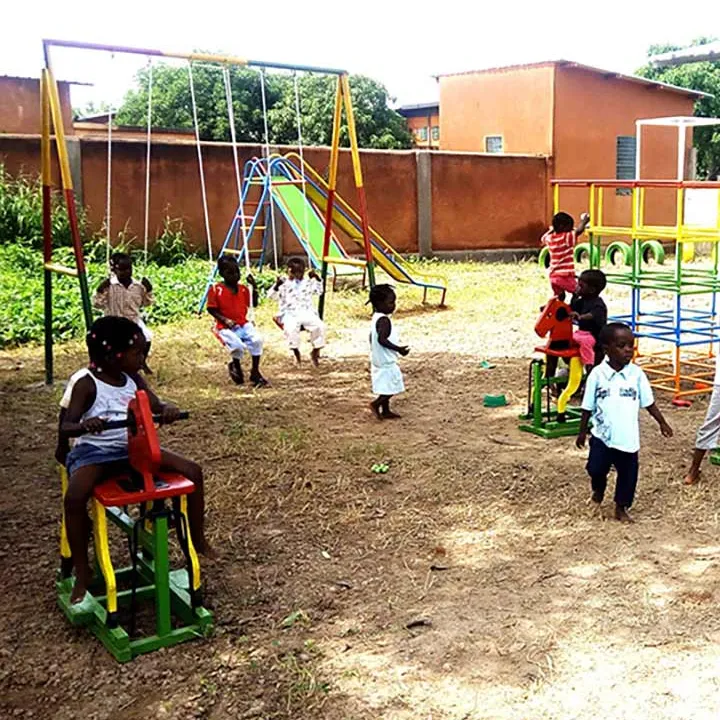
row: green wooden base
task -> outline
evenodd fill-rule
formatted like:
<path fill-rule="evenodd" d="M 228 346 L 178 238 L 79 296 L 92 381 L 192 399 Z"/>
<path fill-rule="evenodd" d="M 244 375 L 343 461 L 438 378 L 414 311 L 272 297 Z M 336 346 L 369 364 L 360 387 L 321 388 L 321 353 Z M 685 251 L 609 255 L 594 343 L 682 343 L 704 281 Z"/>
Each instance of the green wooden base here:
<path fill-rule="evenodd" d="M 525 414 L 520 416 L 521 423 L 519 427 L 521 431 L 531 433 L 547 439 L 576 435 L 578 434 L 580 425 L 580 410 L 573 408 L 568 408 L 566 412 L 566 418 L 565 422 L 557 422 L 557 412 L 552 412 L 549 421 L 545 413 L 542 421 L 538 424 L 533 423 L 533 416 Z"/>
<path fill-rule="evenodd" d="M 82 603 L 73 605 L 70 600 L 74 581 L 72 577 L 58 577 L 56 584 L 59 606 L 71 624 L 87 628 L 98 638 L 118 662 L 126 662 L 141 654 L 196 638 L 209 636 L 213 630 L 213 618 L 211 613 L 203 607 L 193 607 L 187 569 L 170 570 L 168 554 L 168 526 L 167 515 L 162 513 L 155 517 L 151 525 L 151 532 L 145 529 L 143 520 L 135 520 L 117 508 L 108 508 L 107 517 L 131 536 L 135 522 L 143 523 L 138 528 L 138 549 L 136 557 L 136 569 L 127 567 L 114 572 L 118 587 L 132 580 L 135 572 L 136 588 L 136 606 L 143 602 L 153 602 L 155 609 L 155 634 L 132 638 L 121 625 L 111 626 L 103 577 L 99 572 Z M 132 590 L 117 591 L 118 609 L 129 606 L 132 599 Z"/>
<path fill-rule="evenodd" d="M 710 463 L 714 465 L 720 465 L 720 449 L 715 449 L 717 450 L 712 451 L 710 455 Z"/>

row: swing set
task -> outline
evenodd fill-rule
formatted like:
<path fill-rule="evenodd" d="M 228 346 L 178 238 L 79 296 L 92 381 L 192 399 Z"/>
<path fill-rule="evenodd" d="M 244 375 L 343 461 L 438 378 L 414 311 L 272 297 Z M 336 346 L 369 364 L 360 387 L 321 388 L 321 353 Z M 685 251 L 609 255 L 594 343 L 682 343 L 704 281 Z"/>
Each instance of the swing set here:
<path fill-rule="evenodd" d="M 236 134 L 230 73 L 232 67 L 258 68 L 263 109 L 265 162 L 269 168 L 271 158 L 268 127 L 265 76 L 267 69 L 291 71 L 293 75 L 298 134 L 300 177 L 278 181 L 299 186 L 306 190 L 297 72 L 328 74 L 337 76 L 326 198 L 320 269 L 324 290 L 326 286 L 329 269 L 342 262 L 350 264 L 351 258 L 338 258 L 331 248 L 333 242 L 331 228 L 335 205 L 342 117 L 344 109 L 350 147 L 353 175 L 358 201 L 358 239 L 364 250 L 364 260 L 351 262 L 363 265 L 370 286 L 375 284 L 375 259 L 367 213 L 367 206 L 348 75 L 345 70 L 254 60 L 217 54 L 169 52 L 152 49 L 48 39 L 43 42 L 44 66 L 41 76 L 42 138 L 41 147 L 43 220 L 45 381 L 48 385 L 53 383 L 53 298 L 53 275 L 58 274 L 78 278 L 84 320 L 88 329 L 92 323 L 90 296 L 78 221 L 75 194 L 58 87 L 52 61 L 52 48 L 62 48 L 110 53 L 111 58 L 117 55 L 146 56 L 148 64 L 148 96 L 144 212 L 144 257 L 147 262 L 149 227 L 151 149 L 152 145 L 152 62 L 158 58 L 181 60 L 187 63 L 204 223 L 212 278 L 214 273 L 213 247 L 193 73 L 193 66 L 199 63 L 219 68 L 223 73 L 238 201 L 238 229 L 245 251 L 236 253 L 244 257 L 246 270 L 250 272 L 249 241 L 250 233 L 270 228 L 272 232 L 274 263 L 277 269 L 278 248 L 272 192 L 267 203 L 264 227 L 256 222 L 250 228 L 245 208 Z M 53 134 L 59 162 L 61 187 L 68 214 L 74 257 L 74 268 L 53 262 L 53 245 L 51 215 L 52 182 L 51 165 Z M 106 255 L 109 260 L 111 244 L 112 168 L 112 111 L 108 112 L 107 192 L 106 203 Z M 310 208 L 304 209 L 304 227 L 308 227 Z M 323 312 L 325 293 L 320 298 L 319 313 Z"/>

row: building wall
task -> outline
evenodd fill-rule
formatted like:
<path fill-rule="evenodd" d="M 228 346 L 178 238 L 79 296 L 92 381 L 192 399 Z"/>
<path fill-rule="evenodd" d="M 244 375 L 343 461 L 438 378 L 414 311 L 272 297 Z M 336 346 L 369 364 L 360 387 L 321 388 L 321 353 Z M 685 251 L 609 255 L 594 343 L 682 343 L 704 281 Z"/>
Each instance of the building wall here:
<path fill-rule="evenodd" d="M 552 155 L 551 129 L 553 88 L 553 65 L 549 65 L 446 76 L 440 76 L 440 146 L 442 150 L 480 152 L 485 152 L 485 135 L 503 135 L 503 152 L 512 153 Z"/>
<path fill-rule="evenodd" d="M 564 179 L 616 178 L 616 144 L 618 136 L 635 136 L 635 121 L 642 118 L 693 115 L 694 102 L 691 97 L 675 92 L 604 76 L 578 68 L 559 66 L 556 71 L 555 90 L 553 177 Z M 650 179 L 677 179 L 677 130 L 670 128 L 647 127 L 643 130 L 641 178 Z M 646 221 L 652 224 L 675 224 L 675 191 L 663 190 L 648 190 L 646 196 L 647 204 Z M 631 198 L 626 195 L 617 196 L 614 190 L 606 190 L 604 198 L 604 224 L 630 224 Z M 563 191 L 563 208 L 575 215 L 587 208 L 587 192 L 578 190 Z M 693 139 L 688 135 L 688 156 Z"/>
<path fill-rule="evenodd" d="M 19 134 L 38 134 L 41 130 L 41 118 L 40 85 L 38 78 L 7 77 L 0 77 L 0 133 Z M 73 135 L 72 113 L 69 84 L 64 82 L 59 82 L 58 87 L 66 134 Z"/>

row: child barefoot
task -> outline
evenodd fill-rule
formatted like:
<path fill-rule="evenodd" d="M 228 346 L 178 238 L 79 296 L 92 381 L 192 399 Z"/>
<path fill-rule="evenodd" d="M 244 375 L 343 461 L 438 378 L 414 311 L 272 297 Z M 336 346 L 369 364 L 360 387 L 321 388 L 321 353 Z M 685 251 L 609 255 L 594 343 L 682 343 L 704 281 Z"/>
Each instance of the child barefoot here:
<path fill-rule="evenodd" d="M 86 336 L 91 368 L 87 374 L 76 379 L 60 428 L 59 453 L 70 437 L 78 437 L 66 460 L 69 482 L 64 504 L 68 540 L 75 569 L 75 583 L 71 598 L 72 603 L 82 602 L 91 579 L 91 572 L 88 557 L 89 522 L 86 512 L 86 505 L 95 485 L 102 480 L 127 469 L 128 445 L 126 429 L 103 430 L 105 420 L 121 420 L 127 418 L 127 407 L 138 388 L 148 392 L 153 412 L 161 414 L 165 424 L 178 419 L 179 410 L 175 405 L 161 402 L 149 389 L 139 374 L 144 358 L 144 339 L 140 328 L 124 317 L 107 316 L 96 321 Z M 190 528 L 194 545 L 200 553 L 208 553 L 210 549 L 204 535 L 204 507 L 203 474 L 199 465 L 177 454 L 162 449 L 162 469 L 180 473 L 195 482 L 195 491 L 188 497 Z"/>
<path fill-rule="evenodd" d="M 587 372 L 600 363 L 603 358 L 601 348 L 598 342 L 600 332 L 607 322 L 607 308 L 600 295 L 606 286 L 606 276 L 601 270 L 585 270 L 579 277 L 577 291 L 571 301 L 572 317 L 578 328 L 573 332 L 573 337 L 579 345 L 581 360 Z"/>
<path fill-rule="evenodd" d="M 590 440 L 590 452 L 586 467 L 591 479 L 592 500 L 599 505 L 604 497 L 609 471 L 613 465 L 617 472 L 615 496 L 615 518 L 623 522 L 633 522 L 627 511 L 633 502 L 638 476 L 639 427 L 638 416 L 639 408 L 645 408 L 658 423 L 663 437 L 672 437 L 673 432 L 655 403 L 651 387 L 643 370 L 631 362 L 634 354 L 634 337 L 630 327 L 620 323 L 609 323 L 600 334 L 600 342 L 607 356 L 604 362 L 593 369 L 587 381 L 582 407 L 582 415 L 580 429 L 576 442 L 577 447 L 584 448 L 589 418 L 593 419 L 592 436 Z"/>
<path fill-rule="evenodd" d="M 691 485 L 698 481 L 701 474 L 700 469 L 706 453 L 717 448 L 720 437 L 720 353 L 716 358 L 716 367 L 712 393 L 704 422 L 698 430 L 691 466 L 684 480 L 684 484 Z"/>
<path fill-rule="evenodd" d="M 551 227 L 541 239 L 541 243 L 548 247 L 550 258 L 549 277 L 553 294 L 563 299 L 563 292 L 575 293 L 577 285 L 575 277 L 574 252 L 577 237 L 583 233 L 589 222 L 589 214 L 583 213 L 580 217 L 580 224 L 574 229 L 574 220 L 568 213 L 560 212 L 553 217 Z"/>
<path fill-rule="evenodd" d="M 250 380 L 255 387 L 262 387 L 268 384 L 260 373 L 259 367 L 262 353 L 263 341 L 252 322 L 248 322 L 247 315 L 250 305 L 250 290 L 240 283 L 240 271 L 236 259 L 227 255 L 222 255 L 217 262 L 218 271 L 224 281 L 212 286 L 208 294 L 207 307 L 209 314 L 215 318 L 219 337 L 231 355 L 231 360 L 227 367 L 231 378 L 236 384 L 243 384 L 244 378 L 240 361 L 246 349 L 250 353 L 252 362 Z M 247 283 L 253 287 L 253 305 L 257 307 L 258 299 L 255 281 L 252 275 L 247 275 Z"/>
<path fill-rule="evenodd" d="M 145 356 L 142 369 L 147 373 L 152 374 L 146 361 L 150 351 L 152 335 L 142 319 L 141 309 L 153 304 L 152 286 L 149 280 L 144 277 L 138 282 L 132 279 L 132 261 L 129 255 L 118 251 L 110 257 L 110 263 L 111 277 L 104 280 L 100 283 L 92 300 L 93 306 L 103 311 L 103 315 L 124 317 L 130 320 L 140 327 L 146 341 Z"/>
<path fill-rule="evenodd" d="M 371 347 L 371 372 L 373 393 L 378 394 L 378 398 L 370 403 L 370 408 L 379 420 L 400 418 L 400 416 L 390 410 L 389 403 L 391 397 L 405 390 L 403 377 L 397 361 L 399 355 L 406 356 L 409 352 L 409 347 L 399 344 L 398 332 L 393 329 L 390 317 L 395 310 L 396 298 L 393 288 L 385 283 L 371 288 L 369 301 L 372 305 L 374 312 L 371 323 L 370 343 Z"/>
<path fill-rule="evenodd" d="M 322 287 L 319 276 L 311 269 L 306 279 L 305 274 L 306 266 L 303 258 L 293 258 L 288 261 L 288 278 L 279 277 L 267 296 L 278 299 L 280 310 L 279 315 L 275 317 L 275 322 L 284 329 L 285 336 L 297 362 L 302 362 L 299 348 L 301 327 L 309 332 L 312 346 L 311 358 L 314 365 L 318 365 L 320 350 L 324 345 L 325 326 L 313 305 L 313 296 L 322 294 Z"/>

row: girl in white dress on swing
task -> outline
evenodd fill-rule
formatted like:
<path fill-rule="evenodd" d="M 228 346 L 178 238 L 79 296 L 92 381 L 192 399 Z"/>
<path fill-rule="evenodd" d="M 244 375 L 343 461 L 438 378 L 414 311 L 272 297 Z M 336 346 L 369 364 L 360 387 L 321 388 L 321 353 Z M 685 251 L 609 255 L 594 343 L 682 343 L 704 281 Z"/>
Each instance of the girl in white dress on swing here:
<path fill-rule="evenodd" d="M 395 310 L 396 304 L 396 296 L 392 287 L 386 283 L 371 288 L 369 300 L 374 311 L 371 323 L 370 340 L 372 391 L 379 396 L 369 405 L 378 420 L 398 419 L 400 416 L 390 410 L 389 403 L 391 397 L 405 391 L 402 373 L 398 364 L 398 355 L 406 356 L 409 352 L 409 346 L 400 345 L 399 334 L 393 327 L 390 317 Z"/>

